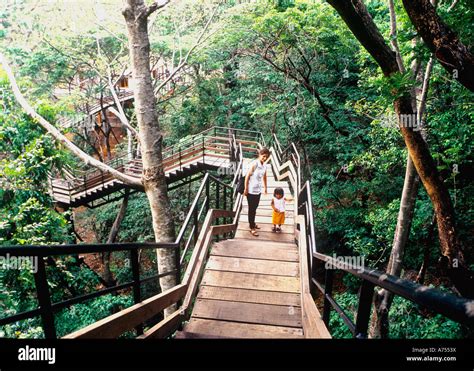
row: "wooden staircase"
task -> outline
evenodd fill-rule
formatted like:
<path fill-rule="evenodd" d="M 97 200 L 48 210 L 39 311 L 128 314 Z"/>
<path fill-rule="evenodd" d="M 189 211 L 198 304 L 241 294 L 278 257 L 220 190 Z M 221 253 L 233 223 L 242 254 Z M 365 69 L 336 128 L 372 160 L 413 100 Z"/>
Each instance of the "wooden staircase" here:
<path fill-rule="evenodd" d="M 304 333 L 302 313 L 300 262 L 299 249 L 295 242 L 295 223 L 293 207 L 293 200 L 287 203 L 287 211 L 285 224 L 281 233 L 272 233 L 271 214 L 272 210 L 270 204 L 274 188 L 281 187 L 285 190 L 285 197 L 293 196 L 286 181 L 277 181 L 269 165 L 267 174 L 268 182 L 268 195 L 262 194 L 255 222 L 261 227 L 257 238 L 249 232 L 247 202 L 244 200 L 235 237 L 232 239 L 216 242 L 211 247 L 210 252 L 190 319 L 185 325 L 182 331 L 178 331 L 175 337 L 179 339 L 192 338 L 300 338 L 309 337 Z M 326 338 L 331 337 L 322 321 L 319 317 L 311 337 Z"/>
<path fill-rule="evenodd" d="M 209 174 L 205 176 L 186 219 L 196 221 L 189 238 L 194 236 L 192 249 L 188 251 L 189 239 L 180 255 L 180 262 L 186 263 L 178 285 L 174 287 L 66 336 L 66 338 L 76 338 L 117 337 L 125 331 L 135 328 L 174 303 L 178 305 L 175 311 L 145 330 L 137 339 L 145 339 L 171 337 L 178 339 L 211 338 L 326 338 L 331 337 L 311 295 L 311 272 L 308 238 L 314 232 L 308 228 L 307 218 L 297 213 L 300 185 L 299 160 L 294 164 L 290 161 L 283 162 L 282 151 L 271 148 L 270 164 L 267 169 L 268 194 L 262 194 L 257 212 L 256 221 L 260 227 L 258 236 L 254 236 L 249 232 L 247 199 L 236 193 L 236 181 L 255 157 L 255 152 L 243 149 L 250 143 L 239 142 L 237 147 L 235 137 L 231 145 L 237 150 L 231 158 L 237 159 L 238 165 L 231 184 L 226 184 Z M 271 198 L 276 187 L 284 188 L 285 196 L 294 199 L 287 202 L 286 220 L 281 233 L 272 233 L 271 214 Z M 211 197 L 209 181 L 212 177 L 216 183 L 214 188 L 218 195 L 221 188 L 233 201 L 229 203 L 214 202 L 215 208 L 210 208 L 207 200 Z M 202 223 L 198 222 L 200 211 L 207 204 L 207 212 Z M 255 143 L 259 147 L 265 144 L 263 140 Z M 204 151 L 206 156 L 211 148 L 207 146 Z M 206 198 L 202 197 L 206 188 Z M 187 221 L 182 228 L 187 228 Z"/>
<path fill-rule="evenodd" d="M 215 130 L 207 135 L 202 134 L 199 140 L 192 139 L 166 149 L 163 154 L 163 163 L 167 183 L 171 184 L 195 174 L 209 170 L 230 169 L 233 164 L 232 155 L 236 150 L 236 146 L 241 145 L 244 152 L 255 154 L 259 143 L 254 139 L 243 134 L 237 140 L 234 135 L 229 135 L 229 132 L 234 133 L 234 129 Z M 64 208 L 83 206 L 96 207 L 95 203 L 103 204 L 105 199 L 121 190 L 129 188 L 126 184 L 108 174 L 98 170 L 94 170 L 73 175 L 72 172 L 63 172 L 62 178 L 50 179 L 50 193 L 54 201 Z M 142 170 L 142 164 L 141 159 L 128 159 L 123 156 L 114 159 L 110 162 L 110 166 L 132 177 L 141 178 Z M 119 198 L 124 194 L 118 194 Z"/>

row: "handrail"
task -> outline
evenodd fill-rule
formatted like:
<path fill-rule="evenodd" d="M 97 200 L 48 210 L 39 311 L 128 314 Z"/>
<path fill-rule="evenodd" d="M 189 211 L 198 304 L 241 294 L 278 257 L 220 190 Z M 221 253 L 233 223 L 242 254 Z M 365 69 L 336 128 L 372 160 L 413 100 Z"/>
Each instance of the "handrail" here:
<path fill-rule="evenodd" d="M 205 207 L 209 210 L 209 201 L 211 197 L 209 193 L 209 185 L 211 181 L 218 185 L 216 193 L 217 204 L 228 205 L 229 209 L 227 212 L 234 214 L 231 210 L 232 204 L 232 186 L 223 182 L 210 174 L 206 173 L 186 217 L 174 242 L 162 243 L 151 242 L 137 243 L 91 244 L 69 245 L 55 245 L 3 246 L 0 250 L 1 255 L 37 257 L 39 270 L 35 275 L 35 282 L 40 308 L 20 313 L 0 319 L 0 325 L 6 324 L 41 315 L 46 338 L 56 338 L 56 333 L 54 322 L 54 312 L 65 307 L 110 293 L 129 288 L 133 288 L 135 304 L 141 301 L 140 284 L 158 278 L 173 274 L 177 276 L 177 283 L 181 281 L 181 268 L 185 255 L 189 249 L 189 243 L 180 256 L 180 248 L 189 225 L 193 226 L 190 238 L 194 237 L 197 244 L 197 237 L 200 231 L 199 226 L 199 216 Z M 110 252 L 114 251 L 130 251 L 132 267 L 134 274 L 134 279 L 130 282 L 100 290 L 96 292 L 78 297 L 72 298 L 56 303 L 51 303 L 50 295 L 48 290 L 44 258 L 45 257 Z M 139 277 L 138 249 L 152 249 L 174 249 L 176 256 L 176 270 L 144 278 Z M 201 207 L 199 205 L 199 200 L 206 190 L 206 196 Z M 217 201 L 224 196 L 224 202 Z M 226 197 L 230 199 L 227 202 Z M 220 214 L 224 215 L 221 210 Z"/>
<path fill-rule="evenodd" d="M 304 239 L 298 243 L 303 243 L 308 252 L 308 262 L 310 270 L 307 277 L 302 277 L 321 292 L 324 298 L 324 304 L 322 319 L 329 330 L 329 315 L 332 308 L 336 311 L 350 330 L 355 338 L 366 338 L 367 334 L 374 289 L 377 286 L 451 319 L 469 326 L 474 326 L 474 300 L 465 299 L 450 293 L 445 293 L 438 289 L 425 286 L 372 269 L 341 264 L 337 259 L 318 252 L 316 243 L 311 188 L 309 180 L 301 183 L 301 159 L 296 147 L 293 142 L 283 151 L 276 135 L 273 135 L 273 140 L 276 159 L 283 162 L 289 159 L 296 167 L 296 178 L 297 189 L 295 201 L 297 205 L 297 214 L 301 216 L 299 223 L 300 235 Z M 355 323 L 347 315 L 332 296 L 332 285 L 334 269 L 338 269 L 361 278 L 362 282 L 359 292 L 359 303 Z M 323 266 L 325 272 L 324 285 L 317 280 L 317 268 Z M 293 177 L 290 171 L 286 176 Z M 324 263 L 316 266 L 315 262 Z"/>
<path fill-rule="evenodd" d="M 259 132 L 255 131 L 240 129 L 219 127 L 215 126 L 205 130 L 198 134 L 200 141 L 193 137 L 184 142 L 180 142 L 164 151 L 163 160 L 164 166 L 172 171 L 177 167 L 182 170 L 183 162 L 190 162 L 203 156 L 203 164 L 205 153 L 218 156 L 220 152 L 230 154 L 231 156 L 238 156 L 238 151 L 243 157 L 243 150 L 241 144 L 242 139 L 237 138 L 242 136 L 242 131 L 246 136 L 248 132 L 253 134 L 252 140 L 243 140 L 244 143 L 253 143 L 260 138 L 263 140 L 263 136 Z M 57 197 L 57 199 L 68 199 L 71 204 L 75 198 L 88 196 L 85 192 L 106 183 L 114 180 L 114 178 L 100 170 L 95 169 L 91 169 L 86 171 L 82 171 L 80 176 L 66 181 L 59 179 L 50 179 L 52 195 Z M 127 155 L 123 154 L 106 163 L 133 176 L 139 177 L 140 163 L 135 159 L 131 160 L 125 159 Z M 216 137 L 215 135 L 221 135 L 223 130 L 233 138 L 229 141 L 223 137 Z M 187 143 L 191 145 L 184 149 L 181 148 Z"/>
<path fill-rule="evenodd" d="M 474 301 L 445 292 L 435 288 L 429 287 L 373 269 L 369 269 L 359 266 L 355 266 L 349 263 L 343 263 L 334 258 L 327 255 L 315 252 L 312 257 L 324 262 L 329 266 L 332 266 L 356 276 L 375 285 L 385 289 L 397 295 L 405 298 L 411 301 L 435 312 L 443 315 L 457 322 L 466 324 L 472 326 L 474 325 Z M 313 282 L 318 282 L 313 278 Z"/>

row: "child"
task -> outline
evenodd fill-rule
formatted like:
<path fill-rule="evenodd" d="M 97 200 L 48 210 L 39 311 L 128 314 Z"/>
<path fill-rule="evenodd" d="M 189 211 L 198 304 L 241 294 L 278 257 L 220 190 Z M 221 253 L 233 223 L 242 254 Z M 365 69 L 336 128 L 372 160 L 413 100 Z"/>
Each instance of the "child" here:
<path fill-rule="evenodd" d="M 283 225 L 285 220 L 285 205 L 286 201 L 290 201 L 292 199 L 284 197 L 284 190 L 281 188 L 275 188 L 274 192 L 274 196 L 272 199 L 271 205 L 273 210 L 272 215 L 273 232 L 281 232 L 281 225 Z"/>

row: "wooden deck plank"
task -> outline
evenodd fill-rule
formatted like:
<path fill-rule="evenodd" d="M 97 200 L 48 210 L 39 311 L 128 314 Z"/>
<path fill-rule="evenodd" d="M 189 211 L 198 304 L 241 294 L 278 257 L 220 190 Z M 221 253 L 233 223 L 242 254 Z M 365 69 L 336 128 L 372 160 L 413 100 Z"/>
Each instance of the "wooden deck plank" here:
<path fill-rule="evenodd" d="M 271 275 L 265 275 L 249 273 L 230 272 L 206 270 L 201 281 L 201 285 L 235 288 L 250 289 L 259 289 L 265 291 L 270 291 L 300 293 L 299 281 L 298 277 L 277 276 Z"/>
<path fill-rule="evenodd" d="M 207 262 L 206 269 L 220 271 L 224 271 L 248 273 L 265 274 L 283 276 L 297 277 L 299 272 L 298 262 L 285 262 L 236 257 L 211 256 Z"/>
<path fill-rule="evenodd" d="M 192 318 L 201 318 L 246 323 L 281 326 L 297 328 L 302 327 L 301 309 L 298 307 L 248 303 L 221 301 L 215 300 L 197 299 L 193 312 Z"/>
<path fill-rule="evenodd" d="M 199 334 L 203 337 L 210 336 L 234 338 L 303 338 L 303 334 L 301 329 L 287 327 L 266 325 L 242 323 L 195 318 L 192 318 L 185 327 L 185 330 L 193 333 Z"/>
<path fill-rule="evenodd" d="M 223 256 L 247 258 L 260 259 L 264 260 L 296 262 L 298 261 L 298 251 L 295 249 L 291 249 L 293 250 L 283 248 L 279 249 L 271 248 L 265 248 L 257 246 L 238 247 L 237 248 L 229 244 L 227 245 L 216 245 L 211 249 L 211 255 L 218 256 Z"/>
<path fill-rule="evenodd" d="M 301 299 L 299 294 L 293 293 L 288 293 L 269 291 L 264 291 L 256 289 L 243 289 L 209 286 L 200 286 L 200 290 L 198 294 L 198 298 L 205 299 L 221 300 L 226 301 L 243 302 L 278 305 L 291 305 L 297 307 L 301 307 Z"/>
<path fill-rule="evenodd" d="M 261 240 L 258 243 L 250 239 L 246 240 L 240 240 L 230 239 L 215 243 L 214 246 L 221 245 L 226 245 L 231 246 L 235 248 L 246 247 L 257 247 L 261 249 L 265 248 L 266 249 L 274 249 L 283 250 L 298 251 L 297 245 L 293 242 L 276 241 L 278 242 Z M 278 260 L 277 258 L 273 260 Z M 277 233 L 274 234 L 278 235 Z"/>
<path fill-rule="evenodd" d="M 260 216 L 264 216 L 271 217 L 272 215 L 273 210 L 270 205 L 259 205 L 258 209 L 257 210 L 257 215 Z M 293 218 L 294 212 L 292 209 L 290 210 L 286 210 L 285 214 L 286 218 Z M 248 215 L 248 206 L 244 206 L 246 207 L 242 207 L 242 209 L 240 213 L 240 215 Z"/>
<path fill-rule="evenodd" d="M 246 239 L 258 241 L 265 241 L 294 242 L 294 235 L 287 233 L 283 233 L 263 232 L 259 229 L 259 236 L 257 237 L 253 236 L 246 228 L 246 230 L 242 229 L 237 229 L 234 240 L 242 239 Z"/>
<path fill-rule="evenodd" d="M 267 232 L 272 233 L 273 224 L 269 223 L 257 222 L 257 224 L 262 228 L 257 232 Z M 293 235 L 294 233 L 294 226 L 292 225 L 287 224 L 282 226 L 282 232 L 277 233 L 280 234 L 285 234 L 285 233 Z M 249 230 L 249 224 L 248 224 L 249 223 L 244 220 L 246 219 L 240 221 L 237 227 L 237 230 L 244 230 L 248 232 Z"/>
<path fill-rule="evenodd" d="M 255 221 L 258 225 L 258 223 L 272 224 L 272 217 L 270 216 L 266 216 L 258 215 L 257 213 L 255 220 Z M 244 223 L 248 223 L 248 213 L 247 215 L 243 214 L 240 214 L 239 221 L 239 222 Z M 293 225 L 295 220 L 291 217 L 285 217 L 285 225 Z"/>

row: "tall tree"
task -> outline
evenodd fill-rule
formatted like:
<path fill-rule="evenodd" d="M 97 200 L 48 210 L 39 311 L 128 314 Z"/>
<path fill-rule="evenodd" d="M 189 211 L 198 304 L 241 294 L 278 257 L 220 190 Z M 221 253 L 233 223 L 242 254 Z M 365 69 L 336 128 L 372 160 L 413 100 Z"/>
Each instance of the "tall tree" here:
<path fill-rule="evenodd" d="M 162 159 L 162 148 L 163 136 L 160 130 L 157 109 L 150 68 L 150 44 L 148 32 L 148 18 L 152 13 L 165 6 L 168 2 L 160 4 L 156 3 L 146 6 L 143 0 L 126 0 L 122 13 L 126 21 L 128 34 L 130 60 L 132 73 L 135 83 L 134 94 L 135 108 L 139 132 L 139 139 L 142 156 L 143 170 L 142 180 L 151 210 L 155 240 L 159 242 L 172 242 L 175 238 L 175 228 L 167 190 L 167 186 Z M 169 249 L 157 249 L 158 269 L 160 273 L 165 273 L 175 269 L 175 263 L 174 252 Z M 164 291 L 176 285 L 176 278 L 174 274 L 160 278 L 160 285 Z"/>
<path fill-rule="evenodd" d="M 420 132 L 402 122 L 404 117 L 414 117 L 411 97 L 408 91 L 394 90 L 394 109 L 398 117 L 399 127 L 418 174 L 432 202 L 437 219 L 438 231 L 442 255 L 447 259 L 447 272 L 455 286 L 462 295 L 468 297 L 474 297 L 474 276 L 466 264 L 461 246 L 457 235 L 454 211 L 449 192 L 442 179 L 427 145 Z M 389 48 L 362 0 L 343 1 L 339 0 L 328 0 L 329 4 L 337 11 L 354 35 L 375 60 L 387 78 L 400 72 L 395 53 Z"/>

